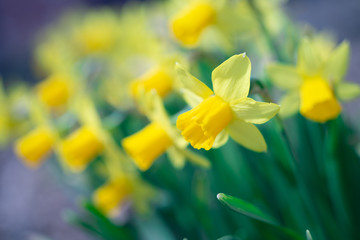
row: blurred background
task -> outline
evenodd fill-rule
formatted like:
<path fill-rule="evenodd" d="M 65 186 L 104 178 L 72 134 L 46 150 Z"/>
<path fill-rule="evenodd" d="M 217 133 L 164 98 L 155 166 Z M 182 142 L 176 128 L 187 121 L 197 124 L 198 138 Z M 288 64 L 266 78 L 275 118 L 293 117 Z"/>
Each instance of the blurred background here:
<path fill-rule="evenodd" d="M 68 225 L 63 221 L 61 215 L 64 208 L 76 209 L 75 205 L 48 169 L 46 164 L 36 171 L 31 171 L 21 164 L 14 155 L 11 148 L 0 151 L 0 240 L 35 239 L 46 239 L 46 235 L 52 239 L 72 239 L 76 240 L 91 239 L 89 235 Z M 85 6 L 96 8 L 104 5 L 115 6 L 120 6 L 127 1 L 121 0 L 34 0 L 30 1 L 24 0 L 0 0 L 0 74 L 7 85 L 18 79 L 31 82 L 38 81 L 33 77 L 31 64 L 33 47 L 38 32 L 57 19 L 67 10 Z M 317 30 L 328 30 L 336 34 L 339 40 L 346 39 L 351 42 L 351 61 L 347 79 L 359 83 L 360 70 L 359 66 L 360 60 L 360 19 L 358 15 L 360 11 L 360 0 L 289 0 L 285 5 L 288 15 L 296 21 L 310 24 Z M 359 101 L 344 105 L 351 120 L 352 107 L 357 108 Z"/>

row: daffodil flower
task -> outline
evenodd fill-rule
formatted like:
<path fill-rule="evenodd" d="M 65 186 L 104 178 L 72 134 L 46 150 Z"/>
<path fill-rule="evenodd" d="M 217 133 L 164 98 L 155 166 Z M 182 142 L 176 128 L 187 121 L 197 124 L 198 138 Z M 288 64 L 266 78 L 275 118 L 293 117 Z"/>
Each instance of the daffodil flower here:
<path fill-rule="evenodd" d="M 186 46 L 191 46 L 195 45 L 198 41 L 201 34 L 208 26 L 214 24 L 216 17 L 216 10 L 214 5 L 209 1 L 194 1 L 185 8 L 178 12 L 173 18 L 170 25 L 173 33 L 177 40 Z"/>
<path fill-rule="evenodd" d="M 342 42 L 339 46 L 331 51 L 324 51 L 325 49 L 319 46 L 317 39 L 311 39 L 306 38 L 301 43 L 298 52 L 297 66 L 285 65 L 278 64 L 269 66 L 268 71 L 270 77 L 275 85 L 287 91 L 287 93 L 280 102 L 281 107 L 280 115 L 284 117 L 290 116 L 298 111 L 307 118 L 317 122 L 325 122 L 335 118 L 341 113 L 341 106 L 338 100 L 349 100 L 357 97 L 360 93 L 360 85 L 343 81 L 345 75 L 347 71 L 349 58 L 349 43 L 346 41 Z"/>
<path fill-rule="evenodd" d="M 172 74 L 165 68 L 161 68 L 159 67 L 150 70 L 144 74 L 139 78 L 131 82 L 130 85 L 131 94 L 135 99 L 138 98 L 139 93 L 142 88 L 145 92 L 149 92 L 153 89 L 155 89 L 158 94 L 162 97 L 164 97 L 170 93 L 172 91 L 173 87 L 173 83 L 174 83 Z"/>
<path fill-rule="evenodd" d="M 15 152 L 25 164 L 27 166 L 31 168 L 37 168 L 45 159 L 50 154 L 54 144 L 55 140 L 54 134 L 49 127 L 45 126 L 39 126 L 22 137 L 18 139 L 15 143 Z"/>
<path fill-rule="evenodd" d="M 251 62 L 244 52 L 244 54 L 234 55 L 213 70 L 212 75 L 212 80 L 214 91 L 210 90 L 206 85 L 192 75 L 179 65 L 176 66 L 178 78 L 183 84 L 181 91 L 185 99 L 193 109 L 180 115 L 177 120 L 176 125 L 180 130 L 186 141 L 190 142 L 193 147 L 199 149 L 203 148 L 207 150 L 213 147 L 219 147 L 226 143 L 229 134 L 236 142 L 249 149 L 259 152 L 266 151 L 267 146 L 261 132 L 252 124 L 261 124 L 266 122 L 274 116 L 279 110 L 279 106 L 273 103 L 258 102 L 248 97 L 250 82 Z"/>
<path fill-rule="evenodd" d="M 185 159 L 204 167 L 208 167 L 209 163 L 206 159 L 186 149 L 187 143 L 178 131 L 172 124 L 165 110 L 161 99 L 155 91 L 152 91 L 141 98 L 140 106 L 142 104 L 142 109 L 150 120 L 152 122 L 137 133 L 123 139 L 122 144 L 125 150 L 132 158 L 140 170 L 144 171 L 150 168 L 154 161 L 161 155 L 166 152 L 168 155 L 174 166 L 179 168 L 183 166 Z"/>
<path fill-rule="evenodd" d="M 88 164 L 92 160 L 103 151 L 104 147 L 102 142 L 95 130 L 88 126 L 84 126 L 71 133 L 68 137 L 62 141 L 60 149 L 60 153 L 67 164 L 72 171 L 77 172 L 82 171 Z"/>
<path fill-rule="evenodd" d="M 43 103 L 50 107 L 59 107 L 65 105 L 68 101 L 71 94 L 71 81 L 73 80 L 68 74 L 58 73 L 54 73 L 47 78 L 37 86 L 37 93 L 39 97 Z"/>
<path fill-rule="evenodd" d="M 95 191 L 93 195 L 93 200 L 96 207 L 101 211 L 106 214 L 110 216 L 116 216 L 124 203 L 131 195 L 134 189 L 130 180 L 127 177 L 123 176 L 122 177 L 118 177 L 114 179 L 109 180 L 108 182 L 101 186 Z"/>

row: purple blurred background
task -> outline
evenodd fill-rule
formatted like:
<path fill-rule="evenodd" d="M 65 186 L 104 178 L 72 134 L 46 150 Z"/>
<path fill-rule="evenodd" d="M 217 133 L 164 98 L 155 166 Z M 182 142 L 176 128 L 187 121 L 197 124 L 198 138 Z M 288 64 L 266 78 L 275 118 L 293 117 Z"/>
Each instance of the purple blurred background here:
<path fill-rule="evenodd" d="M 74 204 L 44 166 L 34 172 L 25 168 L 14 156 L 11 149 L 0 151 L 0 240 L 40 239 L 39 236 L 45 236 L 55 240 L 66 239 L 79 240 L 92 238 L 90 236 L 64 223 L 61 217 L 62 210 L 66 208 L 76 209 Z M 0 0 L 0 74 L 8 81 L 18 77 L 27 81 L 34 81 L 31 71 L 31 53 L 36 33 L 60 16 L 67 9 L 85 5 L 95 7 L 106 4 L 113 5 L 121 5 L 125 1 L 107 0 L 109 1 L 93 0 Z M 339 40 L 348 39 L 351 43 L 352 51 L 351 62 L 348 79 L 355 82 L 360 82 L 360 70 L 358 66 L 360 62 L 360 0 L 345 0 L 341 1 L 335 0 L 290 0 L 286 5 L 289 15 L 295 20 L 308 23 L 318 30 L 331 30 L 337 35 Z M 359 101 L 344 107 L 348 110 L 352 105 L 358 111 Z M 355 119 L 355 110 L 348 113 Z"/>

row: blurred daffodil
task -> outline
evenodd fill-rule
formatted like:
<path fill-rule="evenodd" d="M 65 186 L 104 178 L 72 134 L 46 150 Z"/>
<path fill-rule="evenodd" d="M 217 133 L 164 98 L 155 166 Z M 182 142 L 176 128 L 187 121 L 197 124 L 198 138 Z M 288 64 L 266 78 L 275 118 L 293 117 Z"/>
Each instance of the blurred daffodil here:
<path fill-rule="evenodd" d="M 55 140 L 54 136 L 52 132 L 49 127 L 41 126 L 31 131 L 27 134 L 16 141 L 15 146 L 15 152 L 25 164 L 27 166 L 31 168 L 35 168 L 39 166 L 45 159 L 50 153 L 53 147 Z"/>
<path fill-rule="evenodd" d="M 354 83 L 344 82 L 343 80 L 347 71 L 349 58 L 349 43 L 346 41 L 342 42 L 339 46 L 334 49 L 324 48 L 324 46 L 329 46 L 329 44 L 319 44 L 319 41 L 324 42 L 321 38 L 310 39 L 306 38 L 301 43 L 298 52 L 297 66 L 286 65 L 278 64 L 269 66 L 268 72 L 274 84 L 288 92 L 280 102 L 282 109 L 279 113 L 284 117 L 290 116 L 298 111 L 307 118 L 317 122 L 325 122 L 335 118 L 341 113 L 341 106 L 338 100 L 350 100 L 360 95 L 360 86 Z"/>
<path fill-rule="evenodd" d="M 132 95 L 136 98 L 138 95 L 140 89 L 142 88 L 147 92 L 152 91 L 150 90 L 155 89 L 160 96 L 164 97 L 172 90 L 173 86 L 173 77 L 166 69 L 156 68 L 147 72 L 142 76 L 131 83 L 131 91 Z"/>
<path fill-rule="evenodd" d="M 251 65 L 249 58 L 244 54 L 235 55 L 230 58 L 217 67 L 212 73 L 212 79 L 214 92 L 179 65 L 177 65 L 178 78 L 183 84 L 181 91 L 185 99 L 193 109 L 180 115 L 177 120 L 176 125 L 180 130 L 186 141 L 190 142 L 193 147 L 199 149 L 203 148 L 207 150 L 213 147 L 219 147 L 226 143 L 229 135 L 237 142 L 245 147 L 258 152 L 266 151 L 267 146 L 261 132 L 252 124 L 261 124 L 266 122 L 274 116 L 279 110 L 279 106 L 272 103 L 257 102 L 252 99 L 247 97 L 249 92 Z"/>
<path fill-rule="evenodd" d="M 94 204 L 98 207 L 100 211 L 110 216 L 114 216 L 117 215 L 122 205 L 130 196 L 134 189 L 133 188 L 132 183 L 129 178 L 122 176 L 124 177 L 119 177 L 110 180 L 105 184 L 100 187 L 94 192 L 93 197 Z"/>
<path fill-rule="evenodd" d="M 47 78 L 37 86 L 37 93 L 39 97 L 43 103 L 50 107 L 59 107 L 65 105 L 68 101 L 70 97 L 71 93 L 71 86 L 73 79 L 68 74 L 58 73 L 54 73 Z"/>
<path fill-rule="evenodd" d="M 148 169 L 159 156 L 166 152 L 175 167 L 183 167 L 185 159 L 187 159 L 195 164 L 205 167 L 209 167 L 209 162 L 204 158 L 186 149 L 187 143 L 183 139 L 181 135 L 178 131 L 172 124 L 164 108 L 161 98 L 153 91 L 147 94 L 143 93 L 140 104 L 146 115 L 150 119 L 151 123 L 137 133 L 123 139 L 122 144 L 125 150 L 132 158 L 140 170 L 144 171 Z"/>
<path fill-rule="evenodd" d="M 193 46 L 199 41 L 199 37 L 206 28 L 214 23 L 216 18 L 216 10 L 214 5 L 209 1 L 195 1 L 190 3 L 183 9 L 178 12 L 173 18 L 170 25 L 172 31 L 177 40 L 186 46 Z"/>
<path fill-rule="evenodd" d="M 107 9 L 103 9 L 95 12 L 90 12 L 83 16 L 83 18 L 77 23 L 75 28 L 73 28 L 73 37 L 74 43 L 78 50 L 80 50 L 83 54 L 100 53 L 111 51 L 115 44 L 118 39 L 118 20 L 114 12 Z"/>
<path fill-rule="evenodd" d="M 103 144 L 94 130 L 87 126 L 83 126 L 74 132 L 70 134 L 67 138 L 62 141 L 60 149 L 61 154 L 67 164 L 72 171 L 77 172 L 82 171 L 88 164 L 91 161 L 98 155 L 101 153 L 104 147 Z"/>

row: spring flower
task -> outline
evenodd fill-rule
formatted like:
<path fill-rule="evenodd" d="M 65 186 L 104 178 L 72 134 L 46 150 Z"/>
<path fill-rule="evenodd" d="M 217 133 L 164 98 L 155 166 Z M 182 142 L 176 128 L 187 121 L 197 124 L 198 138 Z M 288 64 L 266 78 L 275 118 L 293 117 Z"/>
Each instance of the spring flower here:
<path fill-rule="evenodd" d="M 208 26 L 212 25 L 215 21 L 216 15 L 216 11 L 213 5 L 208 2 L 200 1 L 196 1 L 190 4 L 184 9 L 183 9 L 174 16 L 171 22 L 171 28 L 173 33 L 177 40 L 186 46 L 191 46 L 195 45 L 198 41 L 201 34 Z"/>
<path fill-rule="evenodd" d="M 123 139 L 122 144 L 125 150 L 132 158 L 140 170 L 145 171 L 150 168 L 154 161 L 161 155 L 166 152 L 175 167 L 183 167 L 185 158 L 194 163 L 204 167 L 208 167 L 209 163 L 207 160 L 196 154 L 186 150 L 187 143 L 183 139 L 177 129 L 172 125 L 168 116 L 163 106 L 162 101 L 158 95 L 153 91 L 141 98 L 141 105 L 146 114 L 151 121 L 145 128 L 134 134 Z"/>
<path fill-rule="evenodd" d="M 322 39 L 318 38 L 316 39 L 304 39 L 301 43 L 298 52 L 297 66 L 283 65 L 279 64 L 269 66 L 268 72 L 274 84 L 288 92 L 280 102 L 282 109 L 280 113 L 283 117 L 287 117 L 299 111 L 305 117 L 314 121 L 322 123 L 335 118 L 341 113 L 341 106 L 338 99 L 343 100 L 350 100 L 360 94 L 360 86 L 356 84 L 342 81 L 345 75 L 348 67 L 349 53 L 349 44 L 345 41 L 340 44 L 337 48 L 328 50 L 324 48 L 324 44 L 319 45 L 319 40 L 322 44 Z"/>
<path fill-rule="evenodd" d="M 160 68 L 156 68 L 147 72 L 142 76 L 140 78 L 133 81 L 130 86 L 131 90 L 131 93 L 134 98 L 137 98 L 139 92 L 142 87 L 146 93 L 147 92 L 148 92 L 154 88 L 161 97 L 165 97 L 173 88 L 173 82 L 174 82 L 171 74 L 165 69 Z"/>
<path fill-rule="evenodd" d="M 104 9 L 97 12 L 91 12 L 85 15 L 81 21 L 74 25 L 78 25 L 73 30 L 73 36 L 74 42 L 80 51 L 86 54 L 105 52 L 110 51 L 114 46 L 117 40 L 118 26 L 116 15 L 111 11 Z"/>
<path fill-rule="evenodd" d="M 116 214 L 121 206 L 129 197 L 133 191 L 133 187 L 131 182 L 128 178 L 124 177 L 118 177 L 115 179 L 109 180 L 108 182 L 100 187 L 94 192 L 93 197 L 94 204 L 98 207 L 99 210 L 108 215 L 112 216 Z"/>
<path fill-rule="evenodd" d="M 37 90 L 38 95 L 39 97 L 42 101 L 43 102 L 50 107 L 58 107 L 63 105 L 66 104 L 70 96 L 70 85 L 71 79 L 69 75 L 57 73 L 53 74 L 46 79 L 38 85 Z"/>
<path fill-rule="evenodd" d="M 66 163 L 72 171 L 77 172 L 82 171 L 88 164 L 92 160 L 101 153 L 104 147 L 103 144 L 96 133 L 91 127 L 83 126 L 71 134 L 66 139 L 62 141 L 60 148 L 61 154 Z"/>
<path fill-rule="evenodd" d="M 182 45 L 186 47 L 193 47 L 200 46 L 209 50 L 219 48 L 230 52 L 234 52 L 239 41 L 243 44 L 247 42 L 255 43 L 254 41 L 259 42 L 258 47 L 262 48 L 264 38 L 256 16 L 247 1 L 223 1 L 209 0 L 181 1 L 173 0 L 173 8 L 177 11 L 172 17 L 169 24 L 170 31 L 175 39 Z M 256 0 L 254 2 L 264 19 L 264 23 L 271 33 L 279 33 L 283 27 L 284 17 L 280 10 L 280 1 Z"/>
<path fill-rule="evenodd" d="M 279 106 L 272 103 L 257 102 L 252 99 L 247 97 L 249 92 L 251 65 L 249 58 L 244 54 L 235 55 L 230 58 L 217 67 L 212 73 L 212 80 L 214 91 L 210 90 L 207 86 L 190 74 L 179 65 L 177 65 L 178 78 L 183 84 L 181 91 L 185 99 L 193 108 L 193 109 L 180 115 L 177 120 L 176 125 L 180 130 L 186 141 L 190 142 L 193 147 L 199 149 L 203 148 L 207 150 L 213 147 L 218 147 L 226 143 L 229 135 L 237 142 L 247 148 L 259 152 L 266 151 L 267 147 L 263 136 L 253 124 L 261 124 L 266 122 L 274 116 L 279 110 Z"/>
<path fill-rule="evenodd" d="M 35 168 L 39 166 L 43 161 L 49 155 L 51 151 L 55 140 L 52 131 L 48 127 L 44 126 L 40 126 L 27 134 L 16 141 L 15 146 L 15 152 L 20 158 L 28 167 Z"/>

